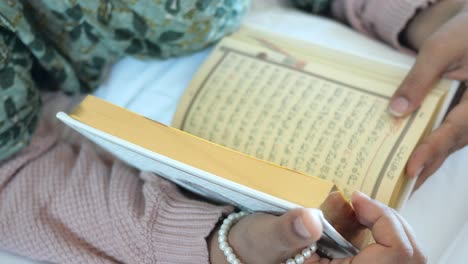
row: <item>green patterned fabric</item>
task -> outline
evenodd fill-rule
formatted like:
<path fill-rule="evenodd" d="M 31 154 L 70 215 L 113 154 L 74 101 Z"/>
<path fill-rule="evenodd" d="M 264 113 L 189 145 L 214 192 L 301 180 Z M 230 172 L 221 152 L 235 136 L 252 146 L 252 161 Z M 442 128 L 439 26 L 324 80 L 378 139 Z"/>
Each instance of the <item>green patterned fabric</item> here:
<path fill-rule="evenodd" d="M 135 56 L 141 58 L 165 58 L 187 54 L 206 47 L 237 28 L 250 3 L 250 0 L 33 0 L 0 0 L 0 161 L 7 158 L 28 144 L 36 127 L 41 103 L 39 93 L 41 89 L 61 90 L 68 94 L 91 92 L 98 86 L 102 72 L 107 65 L 124 56 Z M 312 12 L 318 13 L 328 9 L 331 1 L 317 0 L 293 0 L 297 6 Z"/>
<path fill-rule="evenodd" d="M 39 89 L 62 90 L 69 94 L 91 92 L 99 83 L 101 74 L 106 66 L 121 57 L 129 55 L 141 58 L 165 58 L 187 54 L 203 48 L 236 29 L 251 0 L 33 0 L 1 0 L 0 5 L 0 161 L 7 158 L 28 144 L 38 121 L 40 104 Z"/>

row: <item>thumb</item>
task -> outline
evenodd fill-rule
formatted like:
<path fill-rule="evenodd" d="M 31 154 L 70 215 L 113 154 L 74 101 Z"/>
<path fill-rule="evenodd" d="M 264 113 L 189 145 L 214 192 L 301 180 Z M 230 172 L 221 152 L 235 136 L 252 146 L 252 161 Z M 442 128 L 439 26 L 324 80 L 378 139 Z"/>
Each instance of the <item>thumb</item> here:
<path fill-rule="evenodd" d="M 375 263 L 375 259 L 379 259 L 379 263 L 387 264 L 394 263 L 413 263 L 409 261 L 415 254 L 412 241 L 409 237 L 403 224 L 393 210 L 377 201 L 371 199 L 366 195 L 359 192 L 355 192 L 352 197 L 352 202 L 358 218 L 361 223 L 371 229 L 373 237 L 377 243 L 369 245 L 365 248 L 357 255 L 351 258 L 344 259 L 336 263 Z"/>
<path fill-rule="evenodd" d="M 397 117 L 403 117 L 409 115 L 419 107 L 423 100 L 453 61 L 456 54 L 441 47 L 437 44 L 431 44 L 438 42 L 435 40 L 431 43 L 429 43 L 422 48 L 417 58 L 415 63 L 408 74 L 390 100 L 388 111 L 393 115 Z"/>
<path fill-rule="evenodd" d="M 459 16 L 449 21 L 438 29 L 432 36 L 427 39 L 420 50 L 414 65 L 392 98 L 389 107 L 389 112 L 398 117 L 405 116 L 411 113 L 420 106 L 423 100 L 434 85 L 450 67 L 462 60 L 466 49 L 466 37 L 459 35 L 467 30 L 463 28 L 466 25 L 464 16 Z"/>
<path fill-rule="evenodd" d="M 276 216 L 260 213 L 255 214 L 245 218 L 233 226 L 230 236 L 230 240 L 233 247 L 240 256 L 244 263 L 278 263 L 283 262 L 289 258 L 293 258 L 306 248 L 318 241 L 322 235 L 321 211 L 316 209 L 294 209 L 280 216 Z M 319 257 L 315 254 L 314 257 Z"/>
<path fill-rule="evenodd" d="M 276 223 L 272 226 L 275 236 L 275 240 L 283 242 L 278 245 L 284 247 L 285 250 L 295 252 L 299 249 L 309 246 L 319 240 L 322 235 L 322 225 L 321 218 L 322 212 L 317 209 L 295 209 L 277 218 Z"/>

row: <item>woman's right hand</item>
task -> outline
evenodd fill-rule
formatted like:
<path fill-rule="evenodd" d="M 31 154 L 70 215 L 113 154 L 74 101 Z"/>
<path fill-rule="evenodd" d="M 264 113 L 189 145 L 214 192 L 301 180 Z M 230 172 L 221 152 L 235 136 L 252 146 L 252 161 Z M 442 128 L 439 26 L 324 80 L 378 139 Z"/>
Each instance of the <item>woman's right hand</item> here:
<path fill-rule="evenodd" d="M 262 213 L 253 214 L 245 217 L 233 226 L 228 236 L 228 241 L 235 253 L 243 263 L 248 264 L 270 264 L 283 263 L 306 247 L 314 243 L 321 237 L 322 229 L 320 218 L 321 211 L 314 209 L 295 209 L 279 217 Z M 364 248 L 359 254 L 352 258 L 329 260 L 320 258 L 316 253 L 304 263 L 359 264 L 391 263 L 408 264 L 419 264 L 426 263 L 426 259 L 415 240 L 410 227 L 402 217 L 392 209 L 371 199 L 363 194 L 356 192 L 352 198 L 354 207 L 359 221 L 371 230 L 376 242 Z M 211 264 L 227 264 L 226 258 L 218 248 L 217 231 L 210 241 L 211 257 Z"/>
<path fill-rule="evenodd" d="M 416 14 L 414 18 L 410 21 L 401 36 L 406 41 L 408 46 L 419 52 L 416 61 L 412 68 L 393 96 L 388 111 L 396 117 L 408 116 L 416 111 L 437 82 L 443 77 L 468 83 L 468 31 L 466 27 L 468 23 L 468 0 L 446 0 L 444 1 L 437 1 L 432 5 Z M 416 189 L 440 167 L 450 154 L 468 145 L 468 92 L 465 91 L 463 98 L 447 115 L 441 125 L 422 141 L 412 153 L 406 167 L 406 174 L 410 177 L 418 177 Z"/>
<path fill-rule="evenodd" d="M 348 259 L 334 260 L 330 262 L 325 261 L 319 263 L 346 264 L 369 264 L 374 263 L 391 264 L 395 263 L 402 264 L 421 264 L 427 262 L 426 258 L 416 241 L 410 225 L 394 210 L 376 201 L 361 193 L 355 192 L 352 198 L 352 202 L 356 212 L 359 222 L 370 229 L 376 243 L 367 246 L 356 256 Z"/>

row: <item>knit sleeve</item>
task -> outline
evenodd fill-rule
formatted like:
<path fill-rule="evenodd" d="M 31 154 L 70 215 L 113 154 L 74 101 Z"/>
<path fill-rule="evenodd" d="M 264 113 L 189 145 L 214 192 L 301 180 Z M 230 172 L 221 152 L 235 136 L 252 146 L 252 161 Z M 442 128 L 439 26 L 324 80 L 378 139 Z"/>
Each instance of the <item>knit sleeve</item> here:
<path fill-rule="evenodd" d="M 229 212 L 233 208 L 213 205 L 187 197 L 174 185 L 151 173 L 141 173 L 120 162 L 101 157 L 91 144 L 83 143 L 78 146 L 73 146 L 62 141 L 54 141 L 49 134 L 43 137 L 36 135 L 31 145 L 11 159 L 0 164 L 0 248 L 32 259 L 57 263 L 209 263 L 208 245 L 206 240 L 223 214 Z"/>
<path fill-rule="evenodd" d="M 332 7 L 332 12 L 333 16 L 348 23 L 357 30 L 370 36 L 384 41 L 396 48 L 400 49 L 404 48 L 400 40 L 400 35 L 410 21 L 419 11 L 441 0 L 334 0 Z"/>

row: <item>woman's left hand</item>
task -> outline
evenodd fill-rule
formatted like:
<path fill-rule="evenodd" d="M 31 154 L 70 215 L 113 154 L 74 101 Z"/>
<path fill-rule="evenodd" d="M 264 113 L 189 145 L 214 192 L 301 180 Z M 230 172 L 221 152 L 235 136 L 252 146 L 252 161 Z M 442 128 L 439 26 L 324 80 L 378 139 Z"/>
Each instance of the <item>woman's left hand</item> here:
<path fill-rule="evenodd" d="M 322 235 L 321 211 L 314 209 L 296 209 L 287 212 L 280 216 L 276 216 L 264 213 L 257 213 L 249 215 L 243 218 L 231 228 L 227 236 L 228 242 L 239 259 L 244 263 L 256 263 L 260 264 L 279 263 L 283 263 L 289 258 L 293 258 L 305 248 L 317 242 Z M 210 262 L 214 264 L 229 264 L 223 252 L 219 249 L 218 230 L 214 234 L 209 241 L 210 251 Z M 320 258 L 314 251 L 304 263 L 315 263 L 320 261 Z"/>
<path fill-rule="evenodd" d="M 285 263 L 287 258 L 291 258 L 300 253 L 303 248 L 310 245 L 320 239 L 322 232 L 321 212 L 316 209 L 296 209 L 287 212 L 280 217 L 262 213 L 257 213 L 244 217 L 236 224 L 232 228 L 228 235 L 228 241 L 236 255 L 244 263 L 268 264 L 275 263 Z M 306 264 L 372 264 L 376 263 L 387 264 L 393 263 L 406 264 L 426 264 L 427 260 L 411 229 L 410 225 L 394 210 L 360 192 L 355 192 L 352 197 L 352 202 L 358 221 L 371 230 L 375 243 L 369 244 L 355 256 L 350 258 L 329 260 L 325 258 L 320 258 L 318 254 L 313 254 L 302 262 Z M 217 231 L 210 241 L 211 264 L 229 264 L 218 245 Z"/>
<path fill-rule="evenodd" d="M 418 108 L 435 83 L 442 77 L 463 81 L 468 81 L 468 0 L 445 0 L 440 1 L 417 15 L 408 25 L 403 36 L 409 46 L 419 51 L 415 64 L 403 82 L 393 96 L 389 106 L 389 112 L 398 117 L 408 116 Z M 421 184 L 440 167 L 445 159 L 452 153 L 468 144 L 468 92 L 465 92 L 462 102 L 451 111 L 441 126 L 423 141 L 413 152 L 407 165 L 406 173 L 411 177 L 419 176 L 417 187 Z"/>

